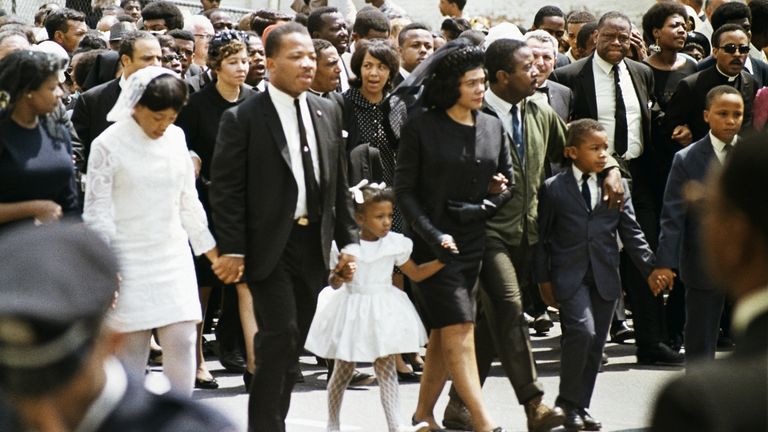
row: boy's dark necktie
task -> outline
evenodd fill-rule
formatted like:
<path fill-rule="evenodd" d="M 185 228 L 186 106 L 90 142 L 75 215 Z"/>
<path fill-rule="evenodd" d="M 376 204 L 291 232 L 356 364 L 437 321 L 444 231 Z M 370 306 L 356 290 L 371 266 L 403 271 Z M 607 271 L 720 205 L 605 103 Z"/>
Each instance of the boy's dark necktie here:
<path fill-rule="evenodd" d="M 619 65 L 614 65 L 612 69 L 613 73 L 615 92 L 615 111 L 614 115 L 615 119 L 614 144 L 614 150 L 617 155 L 623 157 L 628 148 L 628 128 L 625 103 L 620 85 L 620 70 Z"/>
<path fill-rule="evenodd" d="M 590 174 L 584 173 L 586 174 L 582 174 L 581 194 L 586 204 L 588 210 L 591 212 L 592 208 L 592 204 L 591 195 L 588 183 L 589 177 L 590 179 Z"/>
<path fill-rule="evenodd" d="M 300 140 L 300 150 L 304 175 L 304 180 L 306 192 L 307 217 L 311 223 L 319 221 L 321 212 L 320 197 L 320 189 L 314 174 L 314 166 L 310 149 L 306 135 L 306 130 L 303 121 L 299 99 L 294 99 L 294 105 L 296 110 Z"/>

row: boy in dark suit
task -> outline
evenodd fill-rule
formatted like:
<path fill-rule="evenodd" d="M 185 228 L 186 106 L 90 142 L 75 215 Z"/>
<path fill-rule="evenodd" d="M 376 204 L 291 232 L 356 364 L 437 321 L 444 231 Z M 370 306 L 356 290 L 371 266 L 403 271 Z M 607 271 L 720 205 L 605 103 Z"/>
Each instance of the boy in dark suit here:
<path fill-rule="evenodd" d="M 572 161 L 572 167 L 547 180 L 540 190 L 539 205 L 539 242 L 536 260 L 536 271 L 542 297 L 548 305 L 559 307 L 563 327 L 560 392 L 556 402 L 566 413 L 565 430 L 601 430 L 601 423 L 590 416 L 586 410 L 589 406 L 616 302 L 621 294 L 621 283 L 619 273 L 619 248 L 616 236 L 618 232 L 625 249 L 644 276 L 652 271 L 654 257 L 636 219 L 628 187 L 625 183 L 624 211 L 609 208 L 600 198 L 602 175 L 608 156 L 608 138 L 603 126 L 593 119 L 583 119 L 571 123 L 564 155 Z"/>
<path fill-rule="evenodd" d="M 684 190 L 691 181 L 703 182 L 711 163 L 722 164 L 738 139 L 737 135 L 742 125 L 745 107 L 741 92 L 729 85 L 719 85 L 708 91 L 705 101 L 704 121 L 709 124 L 710 130 L 702 139 L 680 151 L 675 155 L 667 183 L 661 215 L 657 268 L 661 271 L 678 268 L 686 290 L 686 309 L 685 344 L 687 361 L 714 359 L 717 340 L 724 300 L 723 292 L 717 289 L 706 270 L 701 252 L 699 212 L 685 203 Z"/>

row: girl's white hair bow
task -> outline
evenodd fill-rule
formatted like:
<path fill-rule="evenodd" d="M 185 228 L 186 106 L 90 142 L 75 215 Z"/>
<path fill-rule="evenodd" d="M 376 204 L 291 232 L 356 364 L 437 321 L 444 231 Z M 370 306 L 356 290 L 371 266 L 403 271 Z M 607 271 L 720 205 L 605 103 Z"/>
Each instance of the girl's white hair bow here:
<path fill-rule="evenodd" d="M 364 204 L 364 197 L 362 192 L 362 188 L 366 186 L 370 188 L 375 189 L 382 190 L 386 188 L 386 183 L 369 183 L 368 179 L 363 179 L 356 185 L 348 189 L 352 194 L 354 201 L 358 204 Z"/>

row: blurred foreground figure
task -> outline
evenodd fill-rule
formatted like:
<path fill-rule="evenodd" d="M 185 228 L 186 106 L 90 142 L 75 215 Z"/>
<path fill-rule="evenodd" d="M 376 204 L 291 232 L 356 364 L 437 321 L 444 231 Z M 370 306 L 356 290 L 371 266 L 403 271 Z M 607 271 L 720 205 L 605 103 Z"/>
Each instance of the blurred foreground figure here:
<path fill-rule="evenodd" d="M 724 360 L 710 362 L 699 368 L 689 368 L 688 374 L 670 383 L 663 391 L 658 399 L 653 421 L 653 431 L 763 431 L 768 430 L 768 332 L 768 235 L 768 197 L 763 186 L 768 179 L 765 168 L 768 164 L 767 136 L 764 134 L 739 143 L 730 151 L 721 173 L 712 173 L 706 188 L 691 186 L 687 197 L 690 205 L 702 212 L 702 230 L 708 269 L 735 302 L 732 327 L 736 341 L 736 346 L 732 355 Z M 707 195 L 702 203 L 700 190 L 706 190 Z"/>
<path fill-rule="evenodd" d="M 0 430 L 48 432 L 74 431 L 105 432 L 150 431 L 234 431 L 233 427 L 217 413 L 180 396 L 153 394 L 144 389 L 138 377 L 128 376 L 120 362 L 111 355 L 120 343 L 120 337 L 104 325 L 103 317 L 115 300 L 118 286 L 118 265 L 115 257 L 97 235 L 83 226 L 58 224 L 6 232 L 0 239 L 0 333 Z"/>

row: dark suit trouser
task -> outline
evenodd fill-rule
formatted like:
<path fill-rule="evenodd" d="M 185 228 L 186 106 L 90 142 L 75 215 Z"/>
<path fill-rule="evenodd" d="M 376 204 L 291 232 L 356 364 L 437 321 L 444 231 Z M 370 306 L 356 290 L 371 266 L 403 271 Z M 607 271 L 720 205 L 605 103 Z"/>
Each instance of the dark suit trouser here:
<path fill-rule="evenodd" d="M 299 372 L 298 357 L 304 344 L 316 305 L 315 293 L 325 277 L 326 269 L 322 252 L 319 225 L 304 227 L 294 225 L 290 238 L 274 270 L 263 280 L 248 283 L 253 296 L 254 309 L 259 329 L 254 339 L 254 348 L 256 367 L 250 388 L 249 409 L 249 431 L 277 432 L 285 431 L 284 421 L 289 409 L 292 388 Z"/>
<path fill-rule="evenodd" d="M 523 404 L 544 393 L 542 384 L 537 381 L 536 365 L 532 353 L 528 326 L 524 319 L 521 291 L 526 285 L 530 285 L 532 256 L 535 246 L 520 245 L 516 247 L 510 246 L 495 238 L 487 238 L 478 292 L 480 309 L 475 332 L 475 349 L 481 383 L 485 381 L 490 369 L 494 354 L 498 353 L 503 368 L 515 391 L 518 401 Z M 452 385 L 451 398 L 459 398 Z"/>
<path fill-rule="evenodd" d="M 720 325 L 720 319 L 722 314 L 725 298 L 721 291 L 714 289 L 697 289 L 691 286 L 686 286 L 685 304 L 686 308 L 685 341 L 686 359 L 690 362 L 711 360 L 715 358 L 715 354 Z"/>
<path fill-rule="evenodd" d="M 652 350 L 664 340 L 663 325 L 664 309 L 662 296 L 654 296 L 651 291 L 644 276 L 636 267 L 627 254 L 622 251 L 621 258 L 621 271 L 624 288 L 628 294 L 633 313 L 633 320 L 636 336 L 636 345 L 639 351 Z M 656 250 L 658 238 L 658 216 L 656 208 L 647 165 L 643 167 L 643 161 L 633 160 L 628 163 L 633 180 L 631 193 L 637 220 L 652 250 Z"/>
<path fill-rule="evenodd" d="M 598 371 L 601 363 L 603 351 L 616 304 L 616 300 L 607 301 L 600 296 L 591 278 L 585 278 L 580 287 L 572 297 L 565 300 L 558 299 L 560 306 L 560 318 L 564 328 L 561 345 L 562 350 L 561 357 L 560 383 L 558 400 L 564 400 L 579 407 L 588 408 L 594 388 Z"/>
<path fill-rule="evenodd" d="M 222 353 L 236 351 L 242 354 L 244 348 L 243 333 L 238 306 L 238 301 L 237 292 L 234 286 L 223 286 L 222 293 L 221 312 L 216 330 L 216 338 L 219 342 L 219 348 Z"/>

